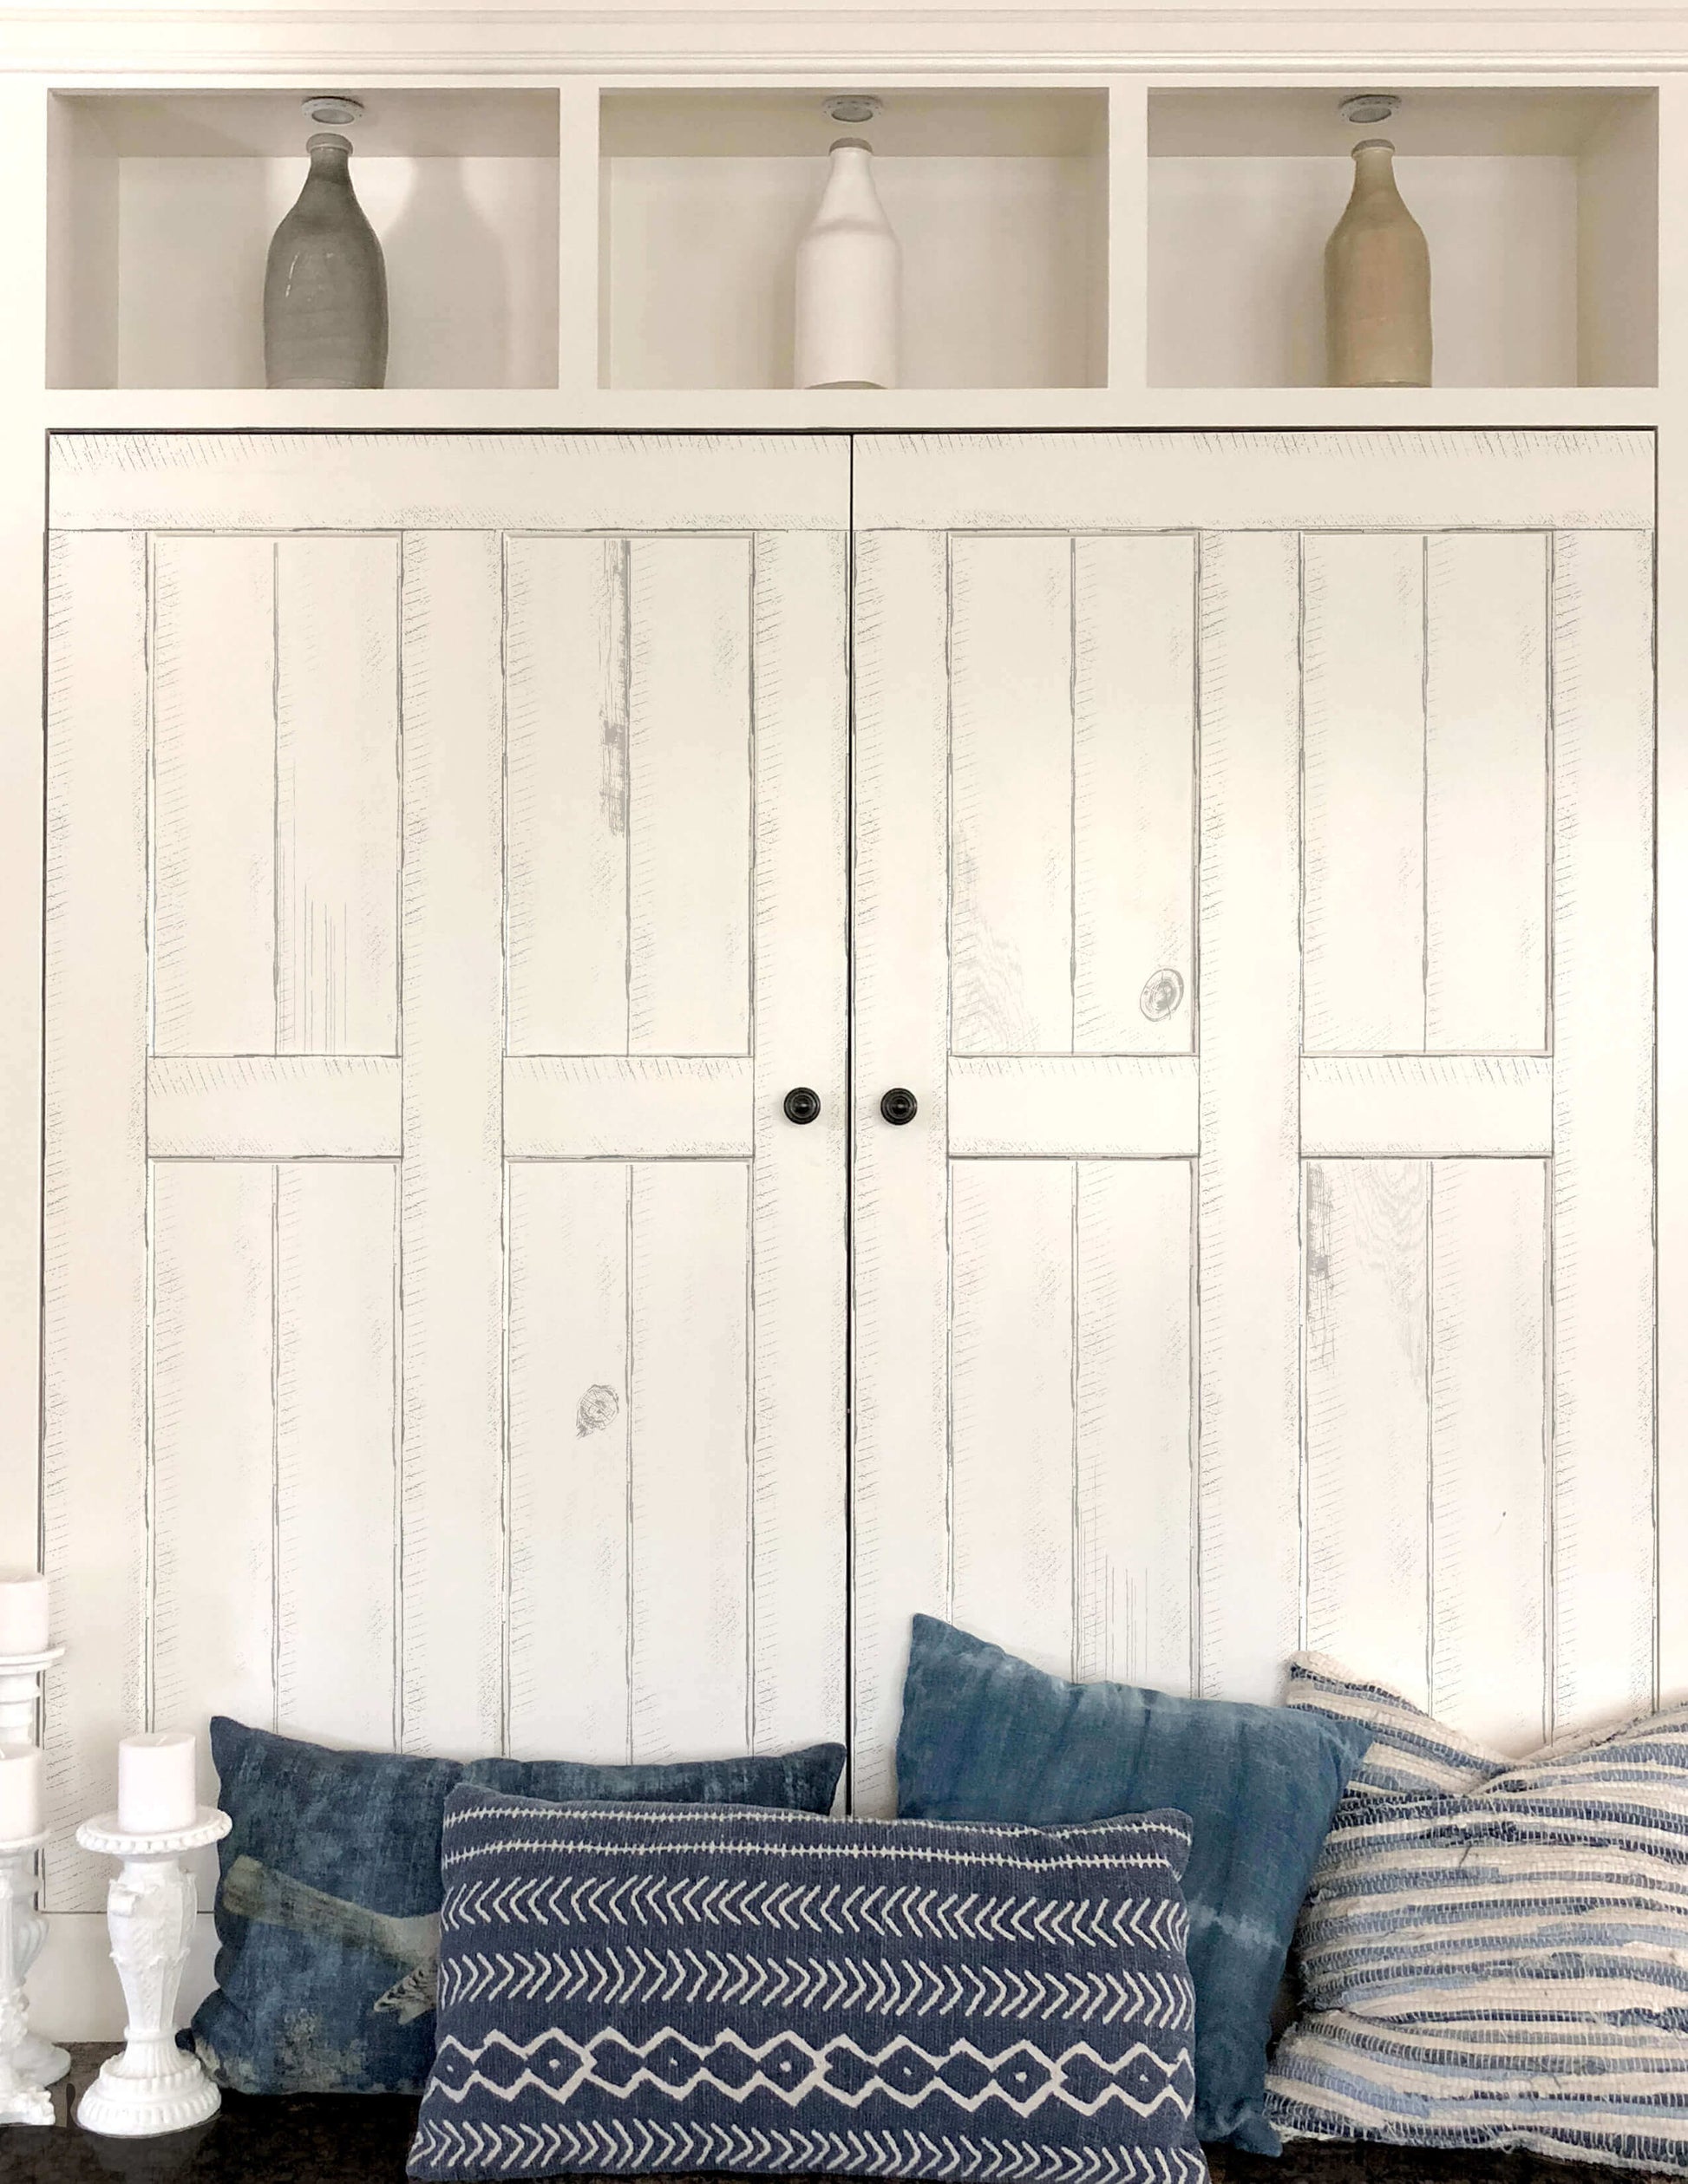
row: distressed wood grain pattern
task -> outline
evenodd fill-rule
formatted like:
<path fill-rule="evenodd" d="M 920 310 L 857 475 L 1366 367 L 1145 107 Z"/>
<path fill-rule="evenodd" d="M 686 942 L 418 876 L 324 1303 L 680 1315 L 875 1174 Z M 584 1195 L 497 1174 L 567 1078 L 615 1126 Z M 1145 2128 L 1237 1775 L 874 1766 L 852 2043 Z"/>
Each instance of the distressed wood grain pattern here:
<path fill-rule="evenodd" d="M 965 528 L 1036 531 L 1420 531 L 1434 527 L 1530 529 L 1569 523 L 1587 530 L 1643 528 L 1652 523 L 1654 447 L 1649 430 L 1312 430 L 865 435 L 854 443 L 856 520 L 882 529 Z M 114 517 L 144 502 L 146 489 L 89 448 L 83 459 L 101 475 L 91 492 L 78 483 L 75 505 L 108 507 Z"/>
<path fill-rule="evenodd" d="M 1194 1041 L 1194 539 L 1188 536 L 1078 538 L 1073 543 L 1073 728 L 1074 1050 L 1088 1054 L 1189 1054 Z"/>
<path fill-rule="evenodd" d="M 149 1062 L 147 1071 L 147 1146 L 154 1158 L 294 1159 L 324 1157 L 392 1160 L 402 1149 L 402 1072 L 397 1058 L 383 1056 L 170 1056 Z"/>
<path fill-rule="evenodd" d="M 1302 1151 L 1311 1155 L 1547 1154 L 1553 1143 L 1553 1064 L 1545 1058 L 1502 1056 L 1311 1056 L 1302 1064 Z"/>
<path fill-rule="evenodd" d="M 847 542 L 843 533 L 758 534 L 755 556 L 755 1161 L 751 1174 L 752 1344 L 750 1730 L 756 1749 L 782 1749 L 845 1732 L 846 1542 L 841 1519 L 847 1494 L 845 1363 L 847 1265 L 839 1240 L 847 1229 Z M 798 1128 L 786 1120 L 782 1102 L 797 1083 L 815 1089 L 822 1102 L 817 1121 Z"/>
<path fill-rule="evenodd" d="M 743 1054 L 750 1046 L 749 956 L 751 780 L 754 762 L 749 627 L 753 560 L 750 540 L 677 537 L 633 540 L 629 578 L 628 1051 L 638 1054 Z"/>
<path fill-rule="evenodd" d="M 1602 534 L 1562 532 L 1554 538 L 1552 621 L 1555 941 L 1553 1004 L 1555 1078 L 1553 1234 L 1554 1350 L 1553 1525 L 1554 1730 L 1571 1729 L 1649 1701 L 1654 1682 L 1654 1301 L 1652 1135 L 1652 568 L 1651 539 L 1637 532 Z"/>
<path fill-rule="evenodd" d="M 1425 1044 L 1431 1052 L 1541 1052 L 1546 1046 L 1547 902 L 1547 539 L 1541 534 L 1438 535 L 1426 540 L 1425 782 Z"/>
<path fill-rule="evenodd" d="M 841 529 L 849 524 L 849 474 L 843 436 L 819 435 L 301 432 L 68 434 L 53 441 L 53 520 L 56 529 L 319 530 L 324 527 L 325 481 L 331 481 L 332 526 L 340 530 L 646 532 Z"/>
<path fill-rule="evenodd" d="M 631 1172 L 625 1163 L 558 1161 L 513 1165 L 508 1185 L 509 1749 L 514 1756 L 624 1762 L 631 1758 L 629 1587 L 632 1551 L 629 1461 L 631 1315 L 628 1288 Z"/>
<path fill-rule="evenodd" d="M 273 541 L 189 535 L 154 542 L 152 616 L 154 1050 L 160 1054 L 273 1053 L 277 1047 L 276 759 Z"/>
<path fill-rule="evenodd" d="M 217 1779 L 204 1729 L 214 1711 L 270 1730 L 275 1726 L 276 1563 L 276 1168 L 265 1163 L 159 1162 L 153 1170 L 152 1474 L 154 1514 L 151 1655 L 153 1727 L 199 1731 L 200 1802 L 215 1804 Z M 195 1858 L 201 1880 L 215 1879 L 214 1853 Z"/>
<path fill-rule="evenodd" d="M 633 1167 L 630 1262 L 632 1756 L 648 1762 L 743 1752 L 750 1732 L 749 1603 L 756 1586 L 749 1513 L 749 1168 L 743 1163 L 665 1161 Z"/>
<path fill-rule="evenodd" d="M 403 808 L 402 1025 L 404 1158 L 400 1191 L 402 1296 L 402 1725 L 405 1749 L 459 1756 L 496 1749 L 502 1721 L 501 750 L 501 542 L 485 533 L 411 534 L 402 543 Z"/>
<path fill-rule="evenodd" d="M 1422 539 L 1386 535 L 1305 538 L 1304 544 L 1304 980 L 1306 1048 L 1309 1052 L 1394 1053 L 1422 1050 L 1424 1044 L 1424 745 Z"/>
<path fill-rule="evenodd" d="M 119 1736 L 145 1726 L 147 1697 L 145 1638 L 151 1514 L 147 1496 L 147 1198 L 145 1148 L 147 1025 L 147 557 L 144 539 L 121 535 L 54 539 L 48 568 L 48 812 L 46 840 L 43 1343 L 43 1517 L 44 1565 L 53 1585 L 54 1636 L 68 1648 L 46 1695 L 45 1741 L 50 1841 L 46 1855 L 46 1900 L 54 1910 L 94 1912 L 103 1908 L 108 1867 L 74 1845 L 74 1827 L 109 1801 L 112 1750 Z"/>
<path fill-rule="evenodd" d="M 505 1068 L 505 1148 L 511 1159 L 556 1157 L 588 1158 L 750 1157 L 754 1148 L 755 1064 L 747 1057 L 561 1056 L 511 1056 Z"/>
<path fill-rule="evenodd" d="M 888 536 L 869 533 L 858 539 L 855 592 L 855 946 L 853 1573 L 854 1660 L 852 1777 L 854 1809 L 878 1815 L 895 1811 L 894 1749 L 912 1613 L 948 1613 L 946 1064 L 947 1061 L 945 542 L 941 534 Z M 877 1103 L 893 1084 L 907 1084 L 921 1102 L 915 1120 L 899 1128 L 883 1121 Z"/>
<path fill-rule="evenodd" d="M 1308 1644 L 1358 1664 L 1422 1704 L 1429 1696 L 1430 1330 L 1430 1168 L 1422 1161 L 1310 1161 L 1304 1170 L 1305 1299 L 1304 1376 Z"/>
<path fill-rule="evenodd" d="M 398 546 L 391 537 L 318 537 L 279 539 L 275 549 L 276 1049 L 282 1054 L 396 1053 L 398 873 Z"/>
<path fill-rule="evenodd" d="M 1431 1710 L 1505 1749 L 1521 1754 L 1539 1747 L 1547 1732 L 1547 1165 L 1539 1160 L 1440 1160 L 1432 1167 L 1432 1275 Z"/>
<path fill-rule="evenodd" d="M 514 537 L 507 543 L 508 1037 L 513 1054 L 625 1054 L 629 1035 L 628 822 L 628 543 L 625 538 Z"/>
<path fill-rule="evenodd" d="M 400 1458 L 397 1366 L 398 1262 L 398 1170 L 393 1161 L 289 1161 L 275 1169 L 276 1724 L 285 1733 L 379 1750 L 394 1745 L 398 1724 L 397 1608 Z"/>
<path fill-rule="evenodd" d="M 1066 1161 L 958 1161 L 951 1168 L 952 1598 L 955 1621 L 1058 1674 L 1070 1675 L 1074 1653 L 1074 1522 L 1076 1435 L 1074 1404 L 1076 1167 Z"/>
<path fill-rule="evenodd" d="M 1272 1699 L 1299 1634 L 1299 1200 L 1297 1161 L 1299 1049 L 1299 554 L 1293 536 L 1211 533 L 1201 540 L 1201 623 L 1202 768 L 1200 912 L 1202 1084 L 1198 1207 L 1201 1359 L 1199 1398 L 1199 1689 L 1234 1699 Z"/>
<path fill-rule="evenodd" d="M 1193 1689 L 1194 1643 L 1194 1229 L 1193 1167 L 1187 1161 L 1082 1161 L 1076 1170 L 1074 1547 L 1074 1676 L 1120 1678 L 1182 1694 Z"/>
<path fill-rule="evenodd" d="M 952 1059 L 949 1067 L 950 1141 L 952 1156 L 1072 1156 L 1174 1158 L 1194 1154 L 1199 1146 L 1199 1067 L 1188 1056 L 961 1057 Z"/>
<path fill-rule="evenodd" d="M 950 886 L 952 1050 L 956 1053 L 1070 1053 L 1073 1043 L 1071 546 L 1066 537 L 1023 539 L 962 535 L 950 543 Z"/>

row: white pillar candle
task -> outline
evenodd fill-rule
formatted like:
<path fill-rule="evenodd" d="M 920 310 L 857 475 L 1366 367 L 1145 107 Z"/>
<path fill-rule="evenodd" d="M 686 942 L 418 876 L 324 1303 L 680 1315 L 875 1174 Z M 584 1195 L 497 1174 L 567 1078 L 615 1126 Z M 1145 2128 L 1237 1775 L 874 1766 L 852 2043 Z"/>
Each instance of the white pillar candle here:
<path fill-rule="evenodd" d="M 48 1579 L 43 1576 L 30 1573 L 0 1571 L 0 1658 L 29 1656 L 47 1651 L 50 1644 Z"/>
<path fill-rule="evenodd" d="M 191 1828 L 198 1814 L 195 1740 L 190 1732 L 162 1732 L 124 1737 L 118 1747 L 118 1825 L 121 1831 L 134 1834 L 162 1834 Z"/>
<path fill-rule="evenodd" d="M 0 1743 L 0 1843 L 25 1841 L 42 1832 L 43 1807 L 43 1760 L 42 1752 L 31 1744 Z"/>

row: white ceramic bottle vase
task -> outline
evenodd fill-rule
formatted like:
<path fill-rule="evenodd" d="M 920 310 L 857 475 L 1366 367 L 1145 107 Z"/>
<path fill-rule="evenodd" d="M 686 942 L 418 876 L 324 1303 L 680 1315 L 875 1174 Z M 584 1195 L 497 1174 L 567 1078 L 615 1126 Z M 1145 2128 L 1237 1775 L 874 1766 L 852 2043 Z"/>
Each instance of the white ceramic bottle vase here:
<path fill-rule="evenodd" d="M 1329 383 L 1336 386 L 1429 386 L 1431 383 L 1430 265 L 1424 235 L 1401 199 L 1393 172 L 1394 146 L 1385 139 L 1369 139 L 1354 146 L 1355 179 L 1350 201 L 1327 243 L 1325 259 Z"/>
<path fill-rule="evenodd" d="M 388 344 L 388 300 L 383 255 L 377 238 L 357 201 L 349 172 L 351 141 L 342 134 L 325 130 L 307 138 L 310 170 L 299 198 L 278 226 L 268 253 L 263 307 L 266 383 L 272 388 L 326 389 L 380 388 L 384 384 Z"/>
<path fill-rule="evenodd" d="M 873 175 L 871 147 L 861 139 L 843 138 L 831 146 L 829 174 L 816 213 L 797 249 L 795 284 L 795 378 L 797 387 L 889 388 L 899 383 L 901 252 L 879 199 Z"/>

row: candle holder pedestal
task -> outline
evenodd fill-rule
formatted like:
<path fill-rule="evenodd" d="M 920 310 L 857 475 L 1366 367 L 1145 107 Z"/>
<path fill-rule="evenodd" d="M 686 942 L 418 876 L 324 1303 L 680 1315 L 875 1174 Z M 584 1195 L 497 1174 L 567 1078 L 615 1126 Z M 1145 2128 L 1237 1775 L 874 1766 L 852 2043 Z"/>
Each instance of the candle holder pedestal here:
<path fill-rule="evenodd" d="M 61 1645 L 36 1654 L 8 1656 L 0 1653 L 0 1742 L 31 1743 L 36 1741 L 36 1712 L 43 1672 L 62 1658 L 66 1649 Z"/>
<path fill-rule="evenodd" d="M 39 1834 L 28 1839 L 0 1842 L 0 2122 L 48 2125 L 54 2122 L 53 2103 L 45 2088 L 66 2074 L 70 2061 L 65 2051 L 29 2033 L 24 1979 L 45 1938 L 45 1923 L 34 1908 L 34 1856 L 46 1837 Z"/>
<path fill-rule="evenodd" d="M 198 1906 L 193 1875 L 180 1864 L 183 1854 L 219 1841 L 232 1824 L 228 1815 L 201 1807 L 193 1827 L 141 1834 L 121 1830 L 114 1814 L 84 1823 L 75 1833 L 82 1847 L 123 1861 L 108 1890 L 108 1917 L 113 1957 L 128 2008 L 123 2052 L 106 2063 L 77 2105 L 76 2121 L 90 2131 L 114 2136 L 145 2137 L 185 2129 L 216 2114 L 221 2098 L 197 2058 L 175 2046 L 176 2004 Z"/>

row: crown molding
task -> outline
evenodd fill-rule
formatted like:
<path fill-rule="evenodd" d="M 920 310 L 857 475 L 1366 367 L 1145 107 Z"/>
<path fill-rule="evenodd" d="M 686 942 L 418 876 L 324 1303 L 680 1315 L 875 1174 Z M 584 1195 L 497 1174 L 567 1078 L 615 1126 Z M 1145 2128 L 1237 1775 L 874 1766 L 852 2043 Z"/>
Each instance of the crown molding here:
<path fill-rule="evenodd" d="M 1232 1 L 1227 5 L 967 4 L 967 0 L 928 0 L 915 9 L 812 0 L 775 8 L 716 8 L 705 0 L 571 7 L 549 0 L 507 0 L 480 9 L 456 0 L 361 5 L 355 0 L 251 0 L 244 6 L 191 0 L 164 8 L 134 0 L 59 0 L 56 6 L 0 7 L 0 70 L 110 81 L 165 71 L 177 83 L 226 75 L 362 72 L 393 82 L 446 74 L 511 76 L 580 72 L 642 75 L 703 72 L 747 75 L 847 73 L 871 65 L 876 75 L 1068 72 L 1242 73 L 1285 69 L 1331 77 L 1383 70 L 1527 74 L 1656 72 L 1688 66 L 1688 3 L 1646 7 L 1555 0 L 1527 8 L 1402 5 L 1399 0 Z"/>

